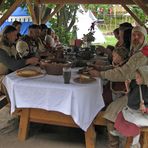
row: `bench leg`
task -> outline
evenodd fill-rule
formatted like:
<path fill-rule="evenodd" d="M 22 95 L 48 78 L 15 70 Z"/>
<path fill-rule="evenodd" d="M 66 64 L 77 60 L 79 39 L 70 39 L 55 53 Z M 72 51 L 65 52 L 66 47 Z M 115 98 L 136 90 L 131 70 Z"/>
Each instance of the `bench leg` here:
<path fill-rule="evenodd" d="M 130 148 L 131 145 L 133 140 L 133 137 L 127 137 L 125 148 Z"/>
<path fill-rule="evenodd" d="M 20 117 L 19 130 L 18 135 L 18 139 L 21 141 L 23 141 L 27 138 L 29 125 L 29 109 L 22 109 Z"/>
<path fill-rule="evenodd" d="M 85 140 L 86 148 L 95 148 L 96 140 L 96 135 L 95 131 L 94 126 L 95 125 L 91 124 L 87 131 L 85 133 Z"/>
<path fill-rule="evenodd" d="M 143 136 L 142 134 L 143 138 L 142 143 L 142 148 L 148 148 L 148 132 L 142 132 Z"/>

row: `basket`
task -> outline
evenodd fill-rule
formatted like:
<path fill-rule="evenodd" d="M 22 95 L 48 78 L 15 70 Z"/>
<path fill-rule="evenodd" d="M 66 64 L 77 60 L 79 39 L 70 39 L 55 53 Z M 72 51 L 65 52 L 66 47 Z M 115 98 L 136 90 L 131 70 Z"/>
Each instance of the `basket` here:
<path fill-rule="evenodd" d="M 46 63 L 44 66 L 45 71 L 46 69 L 47 74 L 52 75 L 62 75 L 63 73 L 63 67 L 68 67 L 69 65 L 68 64 L 58 63 Z"/>

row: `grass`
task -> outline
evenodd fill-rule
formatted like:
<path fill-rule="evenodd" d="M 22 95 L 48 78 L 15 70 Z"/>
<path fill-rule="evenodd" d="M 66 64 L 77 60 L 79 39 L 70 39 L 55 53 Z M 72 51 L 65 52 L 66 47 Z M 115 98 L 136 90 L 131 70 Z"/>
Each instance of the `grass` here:
<path fill-rule="evenodd" d="M 103 44 L 102 44 L 105 48 L 108 44 L 109 45 L 115 46 L 115 45 L 117 41 L 115 37 L 113 36 L 105 36 L 105 38 L 106 42 Z"/>
<path fill-rule="evenodd" d="M 108 44 L 109 45 L 115 46 L 115 45 L 117 41 L 115 37 L 113 36 L 105 36 L 105 38 L 106 42 L 102 44 L 98 44 L 104 46 L 105 48 Z M 98 45 L 97 43 L 96 45 Z"/>

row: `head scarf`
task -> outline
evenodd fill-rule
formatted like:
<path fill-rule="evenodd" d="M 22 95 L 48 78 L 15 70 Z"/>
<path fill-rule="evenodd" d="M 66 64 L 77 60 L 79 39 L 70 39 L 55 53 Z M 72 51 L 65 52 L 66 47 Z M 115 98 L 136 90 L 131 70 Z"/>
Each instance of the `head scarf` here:
<path fill-rule="evenodd" d="M 135 32 L 141 32 L 144 36 L 144 41 L 142 45 L 141 46 L 134 49 L 133 48 L 133 44 L 131 41 L 131 44 L 130 51 L 135 53 L 136 52 L 140 51 L 143 47 L 147 45 L 147 38 L 146 40 L 147 34 L 147 30 L 142 26 L 137 26 L 132 29 L 132 33 Z"/>

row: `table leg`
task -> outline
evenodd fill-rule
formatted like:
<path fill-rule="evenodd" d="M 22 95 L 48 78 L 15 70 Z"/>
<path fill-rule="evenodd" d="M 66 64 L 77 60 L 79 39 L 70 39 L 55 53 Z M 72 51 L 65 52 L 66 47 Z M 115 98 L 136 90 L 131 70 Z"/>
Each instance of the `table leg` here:
<path fill-rule="evenodd" d="M 29 116 L 30 110 L 28 109 L 22 109 L 20 117 L 19 130 L 18 135 L 18 139 L 21 141 L 23 141 L 27 138 L 29 125 Z"/>
<path fill-rule="evenodd" d="M 85 138 L 86 148 L 95 148 L 96 140 L 96 135 L 95 131 L 94 126 L 95 125 L 91 124 L 87 131 L 85 133 Z"/>

